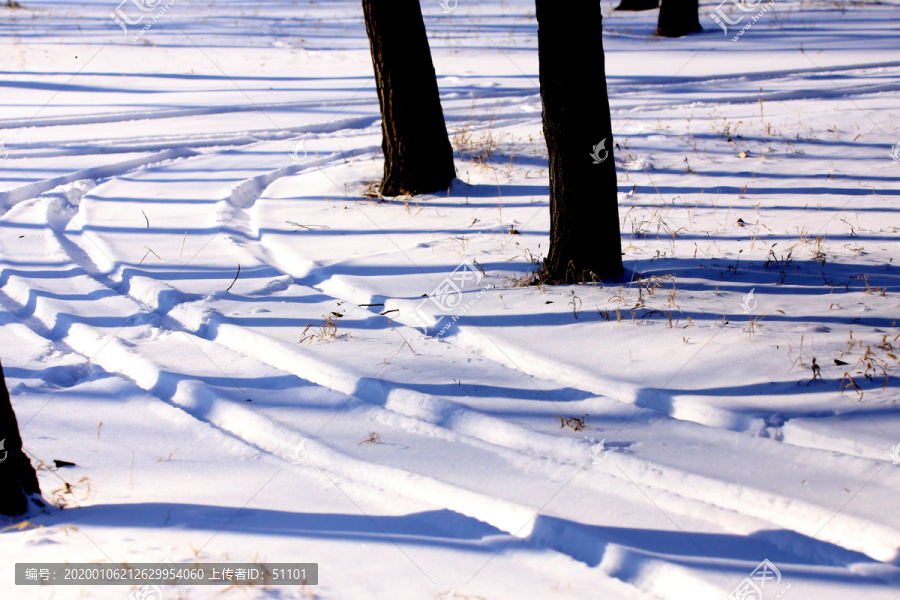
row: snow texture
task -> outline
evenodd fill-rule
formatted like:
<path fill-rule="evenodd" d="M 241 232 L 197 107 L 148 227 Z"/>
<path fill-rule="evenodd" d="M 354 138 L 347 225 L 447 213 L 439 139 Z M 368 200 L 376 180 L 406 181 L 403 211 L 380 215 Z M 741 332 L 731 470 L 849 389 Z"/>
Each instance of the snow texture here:
<path fill-rule="evenodd" d="M 624 280 L 553 288 L 521 285 L 548 250 L 547 152 L 542 138 L 534 4 L 516 0 L 422 4 L 459 178 L 447 192 L 410 198 L 376 198 L 367 193 L 382 174 L 380 119 L 361 7 L 357 1 L 167 2 L 140 16 L 133 2 L 118 6 L 141 24 L 120 29 L 112 1 L 23 0 L 22 9 L 0 8 L 3 104 L 0 127 L 0 352 L 24 440 L 47 498 L 66 509 L 12 520 L 2 533 L 1 597 L 126 599 L 129 587 L 15 587 L 14 562 L 319 562 L 316 587 L 166 589 L 166 598 L 470 599 L 573 598 L 721 600 L 767 559 L 782 577 L 764 587 L 764 599 L 900 598 L 900 411 L 898 407 L 900 244 L 900 3 L 856 2 L 701 3 L 702 33 L 679 39 L 655 39 L 656 11 L 616 14 L 605 1 L 603 37 L 615 139 L 606 144 L 618 165 Z M 724 33 L 709 14 L 719 8 L 736 24 Z M 585 130 L 585 161 L 600 141 Z M 585 78 L 601 57 L 584 56 Z"/>

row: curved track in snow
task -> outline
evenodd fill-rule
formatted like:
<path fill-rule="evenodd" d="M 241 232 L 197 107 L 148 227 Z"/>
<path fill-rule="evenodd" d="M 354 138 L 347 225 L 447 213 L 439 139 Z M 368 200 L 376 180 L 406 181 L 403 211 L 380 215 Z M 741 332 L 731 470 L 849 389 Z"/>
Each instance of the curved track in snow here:
<path fill-rule="evenodd" d="M 882 149 L 870 142 L 899 88 L 893 82 L 900 59 L 855 56 L 820 68 L 792 55 L 787 66 L 739 75 L 708 66 L 677 73 L 694 50 L 680 50 L 660 76 L 610 75 L 620 168 L 620 201 L 626 262 L 652 282 L 542 289 L 514 285 L 543 250 L 548 219 L 539 98 L 500 52 L 477 71 L 479 53 L 463 49 L 458 73 L 445 71 L 455 51 L 451 42 L 435 51 L 448 118 L 458 151 L 458 181 L 445 193 L 405 199 L 372 199 L 362 192 L 380 171 L 378 104 L 365 76 L 365 53 L 321 55 L 305 99 L 287 101 L 246 61 L 244 87 L 212 73 L 208 90 L 161 89 L 158 107 L 138 106 L 108 85 L 115 72 L 107 62 L 94 64 L 97 89 L 76 94 L 111 94 L 87 110 L 56 110 L 0 118 L 7 154 L 0 203 L 0 326 L 8 334 L 2 347 L 27 440 L 57 413 L 77 416 L 79 403 L 100 415 L 138 402 L 147 419 L 164 419 L 188 438 L 205 439 L 221 452 L 188 454 L 184 460 L 226 468 L 232 459 L 274 475 L 293 468 L 286 511 L 326 513 L 328 493 L 350 501 L 376 528 L 371 543 L 400 552 L 374 554 L 334 535 L 331 559 L 348 569 L 357 561 L 413 563 L 426 578 L 397 595 L 439 593 L 432 575 L 439 564 L 455 564 L 452 581 L 501 595 L 505 577 L 484 570 L 494 560 L 529 573 L 517 586 L 548 583 L 534 566 L 543 560 L 580 584 L 563 593 L 586 598 L 589 592 L 624 598 L 722 598 L 765 558 L 776 564 L 801 597 L 888 596 L 899 581 L 900 515 L 883 504 L 900 490 L 888 443 L 900 432 L 894 385 L 858 377 L 866 404 L 838 391 L 836 370 L 806 386 L 811 352 L 832 358 L 850 334 L 847 362 L 866 344 L 894 375 L 888 345 L 898 276 L 886 259 L 897 252 L 895 210 L 884 201 L 897 177 L 865 164 Z M 485 286 L 462 291 L 470 305 L 446 331 L 451 312 L 423 330 L 413 310 L 458 266 L 475 258 Z M 415 528 L 396 535 L 369 515 L 392 510 L 414 522 L 426 513 L 436 542 L 423 542 Z M 803 186 L 847 147 L 853 154 L 843 172 L 823 183 L 829 193 L 810 197 Z M 71 519 L 89 535 L 112 544 L 86 499 Z M 738 302 L 756 289 L 766 314 L 741 315 Z M 641 51 L 626 35 L 609 55 L 631 60 Z M 866 190 L 853 221 L 836 219 L 859 189 Z M 56 431 L 33 445 L 54 452 L 65 447 Z M 354 594 L 332 580 L 322 587 L 324 598 Z M 186 466 L 173 486 L 205 475 Z M 692 121 L 694 111 L 711 113 L 702 133 Z M 256 493 L 223 503 L 243 511 Z M 96 387 L 118 390 L 104 409 Z M 241 536 L 240 518 L 217 531 Z M 469 43 L 484 43 L 479 26 L 467 30 Z M 212 60 L 236 59 L 241 51 L 222 49 Z M 254 542 L 267 549 L 273 534 L 257 532 Z M 111 469 L 86 472 L 90 478 L 113 477 Z M 703 194 L 712 188 L 742 190 L 737 194 Z M 780 253 L 789 243 L 797 251 L 790 262 Z M 507 84 L 484 85 L 488 75 Z"/>

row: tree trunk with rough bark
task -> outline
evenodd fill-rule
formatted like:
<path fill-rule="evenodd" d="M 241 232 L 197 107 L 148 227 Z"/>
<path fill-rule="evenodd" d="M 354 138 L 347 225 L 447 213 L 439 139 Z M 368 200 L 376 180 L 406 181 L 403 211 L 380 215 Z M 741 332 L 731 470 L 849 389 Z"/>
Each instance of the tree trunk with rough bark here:
<path fill-rule="evenodd" d="M 384 176 L 380 191 L 385 196 L 426 193 L 447 189 L 455 175 L 453 155 L 440 102 L 439 92 L 419 0 L 362 0 L 382 117 L 382 147 L 385 161 Z"/>
<path fill-rule="evenodd" d="M 579 0 L 565 3 L 558 0 L 536 0 L 538 31 L 540 85 L 543 108 L 543 127 L 549 155 L 550 201 L 550 248 L 540 277 L 546 283 L 565 283 L 611 279 L 620 276 L 623 270 L 617 201 L 617 180 L 613 149 L 613 139 L 601 35 L 602 19 L 599 2 Z"/>
<path fill-rule="evenodd" d="M 663 37 L 680 37 L 703 30 L 699 21 L 699 0 L 662 0 L 658 20 L 658 26 L 656 34 Z"/>
<path fill-rule="evenodd" d="M 28 495 L 40 493 L 36 472 L 22 449 L 22 443 L 15 414 L 13 410 L 3 374 L 2 364 L 0 364 L 0 442 L 0 494 L 0 514 L 11 516 L 23 514 L 28 510 Z"/>

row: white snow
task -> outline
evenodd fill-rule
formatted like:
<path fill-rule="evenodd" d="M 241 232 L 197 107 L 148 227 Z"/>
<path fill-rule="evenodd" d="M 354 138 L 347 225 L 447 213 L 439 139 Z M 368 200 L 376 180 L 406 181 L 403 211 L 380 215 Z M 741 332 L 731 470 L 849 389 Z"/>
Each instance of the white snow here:
<path fill-rule="evenodd" d="M 0 133 L 0 352 L 26 449 L 35 460 L 44 496 L 67 508 L 12 521 L 2 534 L 2 598 L 127 598 L 128 586 L 16 587 L 14 562 L 318 562 L 319 586 L 166 589 L 169 598 L 482 598 L 723 599 L 766 559 L 780 570 L 781 582 L 768 581 L 763 598 L 896 600 L 900 583 L 900 417 L 898 387 L 900 221 L 898 217 L 900 130 L 900 2 L 778 1 L 735 42 L 707 16 L 719 3 L 701 5 L 702 34 L 671 40 L 652 37 L 657 12 L 617 13 L 604 1 L 604 43 L 619 176 L 619 209 L 627 276 L 622 283 L 550 287 L 517 286 L 546 253 L 549 229 L 547 155 L 542 136 L 534 3 L 522 0 L 422 4 L 459 178 L 446 193 L 382 200 L 365 195 L 382 170 L 380 115 L 359 1 L 177 2 L 135 41 L 111 20 L 115 2 L 26 0 L 22 9 L 0 8 L 3 104 Z M 461 264 L 470 278 L 461 296 L 434 294 Z M 585 132 L 585 161 L 598 142 Z M 590 78 L 600 55 L 583 57 Z M 54 458 L 77 464 L 56 470 Z"/>

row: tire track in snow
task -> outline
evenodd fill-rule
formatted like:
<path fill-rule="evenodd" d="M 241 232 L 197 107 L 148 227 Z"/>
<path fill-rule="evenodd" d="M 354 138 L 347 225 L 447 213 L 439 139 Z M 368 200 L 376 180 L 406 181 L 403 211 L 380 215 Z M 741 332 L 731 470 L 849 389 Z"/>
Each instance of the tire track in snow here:
<path fill-rule="evenodd" d="M 534 445 L 524 449 L 521 441 L 534 436 L 534 431 L 523 429 L 510 432 L 510 424 L 480 415 L 461 405 L 441 401 L 430 395 L 407 391 L 398 395 L 395 390 L 388 390 L 382 381 L 371 382 L 362 387 L 363 376 L 352 372 L 336 373 L 334 364 L 310 361 L 311 355 L 300 361 L 296 349 L 281 348 L 281 355 L 275 340 L 259 335 L 248 344 L 248 332 L 229 324 L 220 316 L 207 312 L 200 317 L 206 322 L 200 326 L 192 326 L 181 320 L 179 324 L 199 337 L 213 341 L 245 355 L 248 348 L 253 348 L 250 355 L 282 370 L 349 395 L 354 395 L 386 410 L 422 422 L 422 408 L 431 413 L 430 425 L 445 420 L 451 424 L 451 430 L 464 435 L 475 433 L 474 438 L 502 447 L 504 440 L 490 437 L 486 440 L 478 436 L 486 436 L 483 432 L 495 430 L 508 432 L 505 438 L 508 449 L 534 454 Z M 721 482 L 667 468 L 637 460 L 628 466 L 641 471 L 664 471 L 671 476 L 661 486 L 659 477 L 642 478 L 642 483 L 669 494 L 683 495 L 708 505 L 709 498 L 702 498 L 684 492 L 699 488 L 722 488 Z M 238 209 L 230 218 L 238 217 L 245 207 L 251 205 L 271 182 L 296 170 L 294 165 L 245 180 L 233 188 L 224 205 Z M 729 497 L 736 493 L 746 497 L 746 489 L 736 489 L 711 504 L 740 513 L 743 500 L 729 501 Z M 155 368 L 150 363 L 131 368 L 130 378 L 146 377 L 143 387 L 155 388 L 151 375 L 145 375 Z M 558 461 L 567 462 L 571 456 L 560 456 L 557 439 L 550 437 L 544 450 Z M 819 515 L 818 507 L 795 506 L 789 511 L 794 518 L 798 512 Z M 463 433 L 452 429 L 453 420 L 474 424 L 473 431 Z M 214 409 L 221 409 L 207 401 L 191 407 L 202 414 Z M 778 503 L 785 506 L 785 499 L 778 497 L 767 497 L 764 493 L 762 498 L 768 504 Z M 462 413 L 466 418 L 445 419 L 444 414 Z M 771 514 L 757 514 L 753 517 L 772 522 Z M 316 374 L 329 372 L 333 375 L 329 381 L 324 381 Z M 203 397 L 196 389 L 194 394 L 187 394 L 188 399 Z M 853 526 L 865 528 L 871 523 L 853 522 Z M 221 417 L 236 423 L 242 422 L 240 418 Z M 113 364 L 108 366 L 115 370 L 126 368 Z M 357 389 L 369 390 L 364 396 Z M 881 556 L 885 551 L 878 551 Z"/>
<path fill-rule="evenodd" d="M 665 563 L 592 534 L 575 525 L 536 515 L 536 508 L 503 500 L 405 470 L 351 458 L 316 440 L 310 448 L 318 464 L 335 475 L 461 513 L 491 524 L 512 535 L 595 566 L 602 561 L 606 548 L 619 547 L 621 552 L 633 556 L 633 562 L 649 568 L 672 568 Z M 196 381 L 180 380 L 153 361 L 142 357 L 126 342 L 115 338 L 92 360 L 107 372 L 127 378 L 139 387 L 164 401 L 180 408 L 198 420 L 211 425 L 257 449 L 271 453 L 284 459 L 290 455 L 292 441 L 287 441 L 279 428 L 246 408 L 240 400 L 226 390 L 211 388 Z M 57 317 L 66 311 L 65 303 L 43 298 L 32 310 L 43 334 L 64 339 L 73 352 L 85 357 L 92 354 L 105 334 L 89 326 L 67 321 L 61 325 Z M 261 182 L 272 178 L 271 174 L 260 179 L 256 178 L 236 187 L 230 198 L 243 202 L 249 193 L 252 197 Z M 498 454 L 513 464 L 519 464 L 525 473 L 534 468 L 534 459 L 517 450 Z M 500 431 L 507 424 L 495 418 L 481 424 L 476 417 L 474 427 L 483 431 Z M 16 293 L 18 278 L 6 292 L 23 299 L 31 296 L 35 288 L 25 285 Z M 472 443 L 463 435 L 439 427 L 433 430 L 444 437 L 456 433 L 454 442 Z M 57 221 L 52 228 L 55 240 L 63 246 L 60 232 L 65 231 L 65 223 Z M 44 201 L 48 214 L 55 210 L 53 203 L 64 199 L 47 197 Z M 426 422 L 410 418 L 407 430 L 419 428 Z M 138 307 L 134 300 L 118 293 L 118 298 L 127 299 L 129 306 L 126 313 Z M 516 431 L 509 433 L 510 439 L 527 439 Z M 686 568 L 680 577 L 694 578 L 690 570 Z M 454 418 L 465 420 L 472 415 L 461 414 Z M 697 579 L 695 587 L 710 585 Z M 376 411 L 399 414 L 379 407 Z M 551 478 L 556 467 L 546 469 Z M 74 213 L 70 210 L 65 213 L 70 219 Z M 58 332 L 66 327 L 66 336 Z M 548 446 L 557 442 L 548 438 Z M 498 448 L 489 448 L 496 456 Z M 603 486 L 594 486 L 598 494 Z"/>
<path fill-rule="evenodd" d="M 68 354 L 82 357 L 85 363 L 95 364 L 106 373 L 126 379 L 142 390 L 171 406 L 180 409 L 200 423 L 211 426 L 230 439 L 289 462 L 296 442 L 272 421 L 247 408 L 239 393 L 178 376 L 164 369 L 155 361 L 141 356 L 133 344 L 115 337 L 110 340 L 106 331 L 67 319 L 60 323 L 58 316 L 68 308 L 64 302 L 43 297 L 36 303 L 29 318 L 14 307 L 37 290 L 17 279 L 5 286 L 0 296 L 5 307 L 20 315 L 33 332 L 54 342 L 57 347 Z M 304 432 L 310 459 L 315 467 L 365 490 L 383 490 L 432 507 L 448 509 L 494 526 L 512 536 L 590 564 L 595 562 L 608 541 L 583 533 L 579 536 L 569 532 L 568 537 L 581 543 L 591 540 L 593 551 L 552 541 L 556 520 L 545 523 L 543 518 L 535 518 L 536 508 L 493 497 L 417 473 L 357 459 Z M 165 349 L 174 356 L 186 356 L 194 349 L 191 343 L 175 342 L 170 338 Z M 114 299 L 127 301 L 131 309 L 139 308 L 133 300 L 118 294 Z M 192 335 L 168 328 L 168 333 Z M 193 344 L 204 344 L 207 340 L 195 338 Z M 255 360 L 242 353 L 242 361 Z M 258 372 L 263 370 L 255 366 L 251 371 Z M 66 328 L 66 334 L 59 333 L 62 327 Z M 690 577 L 687 568 L 682 576 Z"/>
<path fill-rule="evenodd" d="M 119 176 L 154 165 L 175 160 L 197 156 L 197 152 L 184 148 L 167 150 L 142 157 L 107 165 L 80 170 L 49 179 L 37 181 L 5 191 L 0 192 L 0 217 L 4 214 L 13 206 L 23 201 L 33 199 L 55 188 L 81 180 L 97 180 Z"/>
<path fill-rule="evenodd" d="M 307 102 L 266 103 L 243 105 L 224 105 L 208 107 L 190 107 L 93 114 L 83 115 L 34 117 L 30 119 L 0 119 L 0 129 L 18 129 L 24 127 L 47 127 L 81 125 L 92 125 L 142 120 L 151 120 L 188 117 L 225 115 L 230 113 L 285 110 L 291 111 L 303 108 L 322 108 L 330 106 L 338 107 L 362 104 L 372 104 L 369 100 L 350 101 L 341 100 L 330 103 L 320 103 L 315 107 L 309 107 Z M 357 117 L 333 121 L 327 126 L 331 128 L 326 130 L 315 124 L 281 130 L 286 132 L 301 133 L 312 131 L 330 133 L 342 128 L 364 128 L 370 126 L 381 118 L 367 117 Z"/>
<path fill-rule="evenodd" d="M 628 76 L 609 76 L 611 92 L 625 92 L 645 90 L 656 90 L 661 87 L 672 87 L 687 84 L 702 84 L 706 90 L 713 84 L 733 82 L 754 84 L 754 87 L 758 88 L 757 82 L 782 79 L 789 82 L 788 78 L 795 75 L 806 75 L 820 77 L 824 75 L 839 73 L 877 71 L 888 69 L 900 69 L 900 61 L 888 61 L 877 63 L 868 63 L 841 65 L 820 68 L 816 67 L 762 71 L 751 73 L 717 74 L 708 76 L 695 76 L 663 77 L 653 78 L 641 77 L 636 83 L 620 82 L 615 81 Z M 653 81 L 644 83 L 649 79 Z"/>
<path fill-rule="evenodd" d="M 854 549 L 880 560 L 894 560 L 897 556 L 898 532 L 892 528 L 879 526 L 873 521 L 848 515 L 842 515 L 841 525 L 834 525 L 832 509 L 762 489 L 738 485 L 640 459 L 623 457 L 630 470 L 640 474 L 635 477 L 641 484 L 771 523 L 802 534 L 810 535 L 818 531 L 822 523 L 830 521 L 834 528 L 827 536 L 828 541 Z M 253 355 L 267 363 L 303 378 L 396 412 L 420 419 L 426 415 L 434 425 L 445 414 L 458 410 L 468 410 L 461 405 L 440 400 L 433 396 L 409 390 L 389 390 L 381 380 L 373 380 L 351 370 L 340 370 L 334 363 L 321 361 L 310 354 L 302 356 L 298 350 L 281 342 L 228 323 L 226 319 L 212 311 L 198 319 L 189 316 L 180 323 L 201 337 L 219 342 L 238 351 L 252 349 Z M 681 401 L 683 420 L 711 426 L 723 437 L 742 442 L 745 437 L 718 429 L 715 422 L 707 424 L 711 408 Z M 584 373 L 575 379 L 588 391 L 622 400 L 622 391 L 600 381 Z M 563 365 L 552 365 L 538 373 L 528 373 L 533 377 L 561 382 L 560 370 L 572 375 Z M 487 443 L 503 446 L 504 441 L 530 439 L 536 432 L 522 428 L 514 434 L 498 439 L 481 439 Z M 484 420 L 481 432 L 495 429 L 509 431 L 510 423 L 481 416 Z M 327 286 L 327 277 L 318 272 L 315 278 L 322 282 L 311 289 L 335 298 L 335 286 Z M 551 441 L 543 451 L 564 461 L 572 456 L 559 456 Z M 505 367 L 520 372 L 516 364 L 510 365 L 500 356 L 487 356 Z M 713 417 L 715 421 L 734 418 L 719 411 Z M 524 445 L 513 442 L 509 449 L 528 452 Z M 769 441 L 777 454 L 785 444 Z M 638 405 L 639 393 L 635 389 L 632 403 Z M 860 536 L 860 530 L 869 530 L 872 537 Z M 874 461 L 862 459 L 859 465 L 871 465 Z M 814 456 L 821 451 L 804 449 Z M 237 251 L 248 252 L 247 248 L 237 247 Z M 350 301 L 345 293 L 341 299 Z M 544 364 L 539 360 L 532 364 Z"/>
<path fill-rule="evenodd" d="M 690 582 L 693 598 L 717 599 L 722 591 L 688 567 L 678 566 L 634 548 L 616 542 L 570 521 L 538 514 L 537 508 L 500 499 L 410 471 L 354 458 L 321 441 L 308 439 L 309 462 L 332 476 L 347 480 L 364 490 L 382 490 L 439 508 L 444 508 L 490 524 L 514 537 L 539 547 L 564 554 L 593 567 L 597 567 L 623 582 L 647 591 L 649 584 L 638 584 L 636 574 L 651 571 L 660 571 Z M 179 409 L 198 421 L 219 431 L 228 438 L 286 461 L 291 457 L 293 440 L 288 440 L 280 428 L 246 408 L 240 397 L 232 391 L 181 378 L 164 369 L 155 361 L 141 356 L 132 345 L 114 338 L 92 361 L 109 374 L 127 379 L 142 390 Z M 89 326 L 75 325 L 65 339 L 75 354 L 85 357 L 106 334 Z M 520 453 L 514 452 L 502 457 L 526 473 L 535 466 Z M 180 357 L 191 350 L 190 344 L 181 343 L 181 352 L 169 339 L 166 351 Z M 51 302 L 36 312 L 42 321 L 59 309 Z M 608 485 L 598 480 L 591 488 L 601 497 Z M 618 569 L 623 556 L 632 566 L 627 575 Z M 464 436 L 451 439 L 455 443 L 469 443 Z M 554 468 L 541 469 L 552 476 Z"/>
<path fill-rule="evenodd" d="M 133 345 L 116 337 L 109 339 L 106 332 L 79 322 L 75 315 L 67 315 L 67 303 L 52 298 L 48 290 L 39 290 L 17 275 L 7 280 L 2 293 L 4 305 L 23 319 L 36 334 L 53 341 L 68 354 L 81 356 L 86 362 L 95 364 L 111 375 L 125 378 L 141 389 L 167 403 L 183 410 L 189 415 L 256 449 L 289 460 L 295 441 L 286 439 L 280 427 L 246 407 L 236 393 L 178 377 L 137 353 Z M 556 520 L 546 523 L 543 517 L 535 518 L 537 509 L 490 496 L 430 477 L 397 468 L 356 459 L 338 451 L 320 440 L 313 440 L 307 447 L 319 468 L 362 485 L 385 490 L 429 505 L 454 511 L 490 524 L 512 535 L 584 562 L 596 564 L 609 541 L 584 533 L 579 535 L 570 531 L 567 537 L 582 543 L 590 539 L 593 550 L 585 553 L 585 549 L 553 542 Z M 87 272 L 93 266 L 81 263 L 72 255 L 73 262 L 82 268 L 69 276 L 83 276 L 115 293 L 114 300 L 125 300 L 128 307 L 124 311 L 107 308 L 104 312 L 111 316 L 118 312 L 127 314 L 141 307 L 134 299 L 111 288 L 108 283 Z M 230 198 L 242 201 L 260 187 L 260 182 L 273 179 L 274 173 L 247 181 L 236 187 Z M 77 212 L 77 204 L 60 213 L 57 201 L 65 201 L 57 196 L 44 198 L 34 209 L 45 207 L 47 215 L 62 214 L 70 218 Z M 52 232 L 61 249 L 66 249 L 60 232 L 65 231 L 65 221 L 56 220 Z M 191 345 L 181 343 L 182 351 L 173 350 L 169 339 L 168 351 L 177 357 L 192 351 Z M 410 431 L 430 424 L 410 418 L 411 426 L 403 428 Z M 167 328 L 167 332 L 193 336 L 182 330 Z M 465 436 L 455 436 L 454 442 L 466 442 Z M 197 337 L 193 343 L 202 344 L 207 340 Z M 440 436 L 445 438 L 453 432 L 446 430 Z M 375 411 L 393 412 L 376 406 Z M 40 298 L 32 304 L 28 301 L 32 297 Z M 97 288 L 85 294 L 96 295 Z M 683 576 L 690 577 L 690 571 L 686 569 Z M 518 453 L 510 458 L 522 458 Z M 698 580 L 697 585 L 708 585 Z"/>
<path fill-rule="evenodd" d="M 358 500 L 372 497 L 373 493 L 383 496 L 386 489 L 390 495 L 380 500 L 384 504 L 395 503 L 396 486 L 379 485 L 376 477 L 371 477 L 372 465 L 350 458 L 355 464 L 338 468 L 328 466 L 335 461 L 347 461 L 344 455 L 317 441 L 308 449 L 316 453 L 318 465 L 299 465 L 292 459 L 292 448 L 287 444 L 277 444 L 284 436 L 261 422 L 253 423 L 253 411 L 242 410 L 240 398 L 224 389 L 178 378 L 161 370 L 157 364 L 137 355 L 130 345 L 115 338 L 101 359 L 91 359 L 78 349 L 81 345 L 77 340 L 86 340 L 100 332 L 80 327 L 69 341 L 76 341 L 70 346 L 59 340 L 53 341 L 46 337 L 47 326 L 33 323 L 13 322 L 16 326 L 67 356 L 81 358 L 84 365 L 92 365 L 91 378 L 115 377 L 123 380 L 139 394 L 163 403 L 164 409 L 154 411 L 167 420 L 183 421 L 189 419 L 214 435 L 222 449 L 234 449 L 239 455 L 260 457 L 273 469 L 283 469 L 286 462 L 326 488 L 335 484 L 334 477 L 339 477 L 342 489 L 348 487 Z M 462 515 L 457 520 L 431 522 L 432 527 L 453 537 L 458 535 L 460 526 L 468 527 L 473 518 Z M 424 503 L 424 509 L 447 508 L 442 504 Z M 500 549 L 507 545 L 500 538 L 490 544 Z M 422 493 L 403 496 L 421 502 Z M 443 486 L 440 493 L 455 492 L 453 486 Z M 10 299 L 1 293 L 3 306 L 9 307 Z M 417 487 L 422 483 L 413 479 L 408 486 Z M 65 388 L 77 385 L 79 380 L 67 382 Z M 234 403 L 222 403 L 229 395 Z M 402 478 L 409 479 L 406 472 L 398 472 Z M 503 511 L 508 514 L 508 504 Z M 354 473 L 364 475 L 353 477 Z M 228 410 L 232 406 L 238 410 Z"/>
<path fill-rule="evenodd" d="M 46 290 L 38 290 L 16 275 L 2 286 L 1 303 L 35 334 L 52 343 L 61 352 L 82 357 L 86 363 L 96 364 L 109 374 L 131 380 L 139 389 L 181 409 L 198 421 L 212 426 L 250 446 L 286 461 L 291 459 L 296 440 L 287 438 L 281 428 L 254 411 L 246 408 L 238 394 L 179 377 L 160 368 L 158 364 L 139 355 L 131 344 L 89 325 L 78 323 L 74 316 L 61 318 L 69 308 L 65 303 L 51 298 Z M 317 465 L 331 473 L 379 489 L 385 489 L 406 497 L 426 502 L 430 505 L 480 517 L 486 522 L 500 525 L 502 530 L 519 529 L 532 515 L 531 509 L 486 496 L 411 473 L 358 460 L 337 451 L 320 440 L 308 440 L 307 450 L 312 454 Z M 110 315 L 140 308 L 136 301 L 118 293 L 114 298 L 125 310 L 106 310 Z M 190 354 L 193 349 L 188 343 L 173 343 L 169 340 L 169 349 L 175 357 Z M 192 336 L 189 333 L 168 329 L 168 333 Z M 194 343 L 203 344 L 207 341 L 196 337 Z M 86 280 L 89 273 L 79 268 Z M 31 297 L 40 298 L 31 304 Z"/>
<path fill-rule="evenodd" d="M 199 323 L 182 322 L 199 336 L 251 355 L 265 363 L 318 384 L 364 400 L 393 412 L 447 428 L 462 435 L 472 436 L 487 443 L 531 456 L 536 462 L 540 454 L 563 464 L 578 456 L 587 458 L 588 446 L 561 448 L 558 439 L 491 417 L 479 414 L 461 405 L 419 391 L 390 389 L 382 381 L 349 371 L 301 352 L 287 344 L 228 323 L 226 318 L 207 310 Z M 824 522 L 830 522 L 830 530 L 818 537 L 837 545 L 859 551 L 881 561 L 895 560 L 900 532 L 889 526 L 882 526 L 871 520 L 844 514 L 832 519 L 834 510 L 750 485 L 729 483 L 639 458 L 623 455 L 617 458 L 632 479 L 650 488 L 713 506 L 806 535 L 816 533 Z M 662 507 L 683 510 L 681 506 L 661 501 Z M 776 451 L 782 444 L 760 439 Z M 809 450 L 811 456 L 824 456 L 832 453 Z M 621 478 L 613 469 L 605 474 Z M 862 465 L 874 462 L 852 459 Z"/>
<path fill-rule="evenodd" d="M 465 409 L 460 405 L 408 390 L 389 390 L 381 380 L 373 380 L 352 371 L 341 372 L 334 363 L 321 361 L 288 345 L 228 323 L 227 319 L 212 311 L 208 311 L 192 324 L 187 318 L 181 323 L 202 337 L 216 341 L 236 350 L 249 351 L 264 362 L 319 384 L 385 407 L 394 412 L 440 424 L 451 429 L 518 452 L 550 456 L 561 462 L 571 461 L 573 455 L 554 446 L 559 441 L 551 436 L 546 444 L 534 443 L 535 431 L 519 428 L 499 419 L 469 414 L 471 429 L 463 432 L 450 424 L 457 418 L 446 416 Z M 640 459 L 623 457 L 623 462 L 642 485 L 783 527 L 802 534 L 812 534 L 834 515 L 831 509 L 760 489 L 751 489 Z M 892 560 L 896 553 L 895 531 L 889 527 L 882 529 L 872 521 L 845 515 L 846 521 L 828 535 L 828 540 L 840 545 L 850 542 L 847 546 L 868 554 L 879 560 Z M 861 530 L 872 531 L 873 538 L 868 540 L 858 535 Z M 727 432 L 720 433 L 742 442 L 745 437 Z M 769 441 L 776 453 L 784 445 Z M 752 498 L 749 510 L 745 508 L 748 498 Z M 502 431 L 504 435 L 492 435 L 488 433 Z M 582 456 L 588 451 L 583 447 L 580 452 Z M 623 477 L 612 471 L 611 476 Z"/>
<path fill-rule="evenodd" d="M 31 143 L 19 144 L 8 148 L 10 159 L 49 158 L 65 156 L 121 154 L 137 152 L 195 150 L 206 148 L 223 148 L 231 149 L 263 142 L 289 140 L 305 134 L 324 134 L 335 135 L 344 132 L 354 132 L 364 130 L 377 124 L 379 119 L 367 117 L 357 117 L 345 119 L 335 120 L 322 127 L 317 124 L 265 130 L 240 131 L 224 133 L 195 133 L 187 135 L 174 135 L 144 136 L 137 140 L 116 138 L 57 144 L 48 149 L 46 143 Z"/>

